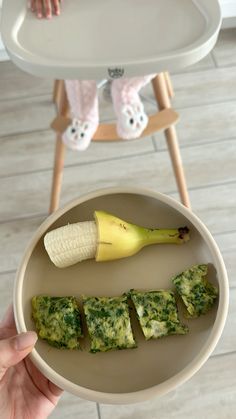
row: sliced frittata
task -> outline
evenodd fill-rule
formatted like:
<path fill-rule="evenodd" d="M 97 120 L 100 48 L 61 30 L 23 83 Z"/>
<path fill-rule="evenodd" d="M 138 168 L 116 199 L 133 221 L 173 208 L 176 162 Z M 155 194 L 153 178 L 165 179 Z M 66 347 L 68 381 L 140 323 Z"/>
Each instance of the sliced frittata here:
<path fill-rule="evenodd" d="M 141 291 L 131 290 L 129 294 L 134 304 L 140 325 L 146 340 L 152 339 L 174 334 L 186 334 L 188 330 L 187 326 L 181 324 L 178 316 L 177 307 L 173 291 L 168 291 L 162 290 L 142 292 Z"/>
<path fill-rule="evenodd" d="M 75 297 L 62 297 L 40 296 L 34 296 L 32 299 L 32 305 L 33 317 L 39 337 L 47 341 L 52 346 L 65 349 L 80 349 L 78 338 L 82 337 L 81 320 L 78 305 Z"/>
<path fill-rule="evenodd" d="M 208 269 L 207 265 L 202 264 L 200 265 L 195 265 L 189 269 L 172 278 L 172 280 L 177 290 L 177 291 L 186 307 L 187 311 L 186 316 L 190 318 L 198 317 L 202 314 L 206 313 L 210 310 L 214 303 L 218 295 L 218 289 L 209 282 L 206 278 L 207 273 Z"/>
<path fill-rule="evenodd" d="M 89 334 L 91 341 L 91 347 L 90 352 L 94 353 L 99 352 L 105 352 L 112 349 L 123 349 L 134 348 L 137 346 L 133 336 L 129 314 L 129 309 L 127 301 L 127 296 L 115 297 L 87 297 L 83 297 L 84 310 Z"/>

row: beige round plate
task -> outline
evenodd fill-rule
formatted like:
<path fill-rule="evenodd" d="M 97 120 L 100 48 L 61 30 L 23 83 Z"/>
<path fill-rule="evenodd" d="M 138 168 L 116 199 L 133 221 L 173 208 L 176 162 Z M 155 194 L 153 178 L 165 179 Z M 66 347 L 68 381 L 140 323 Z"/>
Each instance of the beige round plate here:
<path fill-rule="evenodd" d="M 88 337 L 83 340 L 83 351 L 70 351 L 54 349 L 39 339 L 31 355 L 32 361 L 45 375 L 60 387 L 82 398 L 105 403 L 131 403 L 143 401 L 171 390 L 191 377 L 207 359 L 213 350 L 222 332 L 226 318 L 228 305 L 228 280 L 223 260 L 216 244 L 207 229 L 195 215 L 176 201 L 159 193 L 137 188 L 111 188 L 88 194 L 70 203 L 49 217 L 36 232 L 24 256 L 16 277 L 14 293 L 14 310 L 18 332 L 35 329 L 31 317 L 31 299 L 33 295 L 46 294 L 53 296 L 64 296 L 73 295 L 79 298 L 81 294 L 96 296 L 118 296 L 132 288 L 148 290 L 162 288 L 167 289 L 172 288 L 170 277 L 195 264 L 209 263 L 209 279 L 220 287 L 219 303 L 207 315 L 195 320 L 182 320 L 189 325 L 190 331 L 187 336 L 172 336 L 145 342 L 135 318 L 131 320 L 139 348 L 131 350 L 113 351 L 105 353 L 90 354 Z M 111 262 L 97 263 L 93 260 L 85 261 L 66 269 L 58 269 L 51 263 L 43 246 L 43 237 L 47 231 L 65 224 L 93 219 L 93 210 L 104 210 L 112 213 L 127 221 L 148 227 L 171 228 L 187 225 L 191 231 L 191 241 L 183 246 L 169 245 L 159 245 L 149 246 L 133 257 Z"/>

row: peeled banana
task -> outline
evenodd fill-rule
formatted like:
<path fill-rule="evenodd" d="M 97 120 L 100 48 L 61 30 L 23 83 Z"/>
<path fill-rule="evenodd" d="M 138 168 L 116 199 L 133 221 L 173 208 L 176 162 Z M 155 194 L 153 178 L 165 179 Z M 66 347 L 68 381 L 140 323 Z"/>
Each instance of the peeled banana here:
<path fill-rule="evenodd" d="M 133 255 L 145 246 L 159 243 L 182 244 L 190 240 L 188 227 L 183 227 L 176 229 L 153 229 L 141 227 L 127 222 L 111 214 L 101 211 L 95 211 L 94 215 L 95 221 L 80 222 L 73 224 L 69 224 L 51 231 L 46 234 L 44 238 L 44 242 L 45 248 L 51 260 L 57 267 L 62 268 L 70 266 L 87 259 L 95 258 L 98 262 L 118 259 L 127 257 Z"/>

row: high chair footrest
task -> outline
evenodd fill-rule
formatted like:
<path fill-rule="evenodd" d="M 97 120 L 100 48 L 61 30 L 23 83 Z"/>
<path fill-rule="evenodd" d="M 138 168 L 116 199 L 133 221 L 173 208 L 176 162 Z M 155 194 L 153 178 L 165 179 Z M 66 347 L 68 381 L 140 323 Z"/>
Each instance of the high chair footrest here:
<path fill-rule="evenodd" d="M 166 129 L 177 122 L 179 118 L 179 116 L 177 112 L 170 108 L 171 109 L 165 109 L 156 113 L 153 115 L 149 116 L 149 121 L 148 125 L 141 135 L 141 137 L 149 136 L 153 134 L 158 131 L 161 131 Z M 100 124 L 93 138 L 93 141 L 115 141 L 122 140 L 118 135 L 116 131 L 116 126 L 113 122 L 113 124 Z M 52 121 L 51 128 L 55 131 L 62 134 L 72 122 L 70 118 L 67 118 L 59 115 Z"/>

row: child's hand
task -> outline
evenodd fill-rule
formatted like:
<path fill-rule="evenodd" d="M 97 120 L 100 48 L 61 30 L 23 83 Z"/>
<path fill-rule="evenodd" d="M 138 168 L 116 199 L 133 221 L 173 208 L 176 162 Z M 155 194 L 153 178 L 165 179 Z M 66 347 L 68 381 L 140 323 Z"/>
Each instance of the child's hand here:
<path fill-rule="evenodd" d="M 61 0 L 31 0 L 29 1 L 31 10 L 35 13 L 38 18 L 42 18 L 45 17 L 49 19 L 51 18 L 53 14 L 58 15 L 60 14 L 60 6 Z"/>

